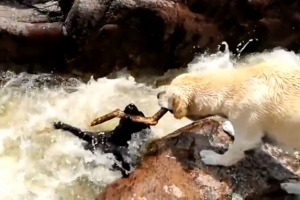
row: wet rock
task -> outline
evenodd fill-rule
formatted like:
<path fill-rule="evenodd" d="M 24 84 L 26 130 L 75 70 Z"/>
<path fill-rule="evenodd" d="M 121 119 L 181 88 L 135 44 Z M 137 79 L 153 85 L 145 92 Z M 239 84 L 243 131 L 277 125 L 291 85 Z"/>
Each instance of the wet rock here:
<path fill-rule="evenodd" d="M 32 72 L 36 70 L 43 71 L 69 72 L 73 71 L 93 73 L 97 76 L 103 76 L 113 71 L 126 67 L 136 73 L 142 70 L 145 74 L 146 69 L 161 71 L 172 68 L 185 67 L 193 58 L 196 53 L 201 53 L 207 50 L 211 52 L 216 51 L 222 41 L 228 42 L 231 52 L 238 53 L 242 50 L 246 53 L 257 51 L 261 51 L 279 46 L 292 50 L 298 51 L 300 39 L 300 2 L 288 0 L 253 0 L 249 1 L 239 0 L 162 0 L 155 1 L 143 0 L 28 0 L 11 1 L 6 0 L 0 3 L 0 62 L 27 63 L 27 71 Z M 244 50 L 243 45 L 247 43 L 249 39 L 253 39 Z M 43 67 L 37 67 L 36 63 L 43 63 Z"/>
<path fill-rule="evenodd" d="M 0 2 L 0 56 L 1 70 L 13 70 L 17 72 L 24 72 L 22 71 L 33 72 L 34 67 L 41 71 L 49 72 L 51 71 L 60 64 L 61 65 L 65 62 L 63 57 L 64 51 L 62 39 L 62 24 L 64 20 L 57 2 L 44 0 L 20 0 L 16 1 L 12 0 L 5 0 Z M 17 65 L 22 63 L 22 67 Z M 38 65 L 43 65 L 42 67 L 38 67 Z"/>
<path fill-rule="evenodd" d="M 281 152 L 277 148 L 266 145 L 262 150 L 247 152 L 247 158 L 234 166 L 230 167 L 206 166 L 200 161 L 198 151 L 209 148 L 223 153 L 231 142 L 228 136 L 222 131 L 221 127 L 215 128 L 218 122 L 210 120 L 204 120 L 193 124 L 182 132 L 175 133 L 173 137 L 160 140 L 150 144 L 151 153 L 145 156 L 143 161 L 139 167 L 126 178 L 118 180 L 111 184 L 99 195 L 98 200 L 105 200 L 112 199 L 116 200 L 139 199 L 183 199 L 194 200 L 205 199 L 214 200 L 219 199 L 274 200 L 293 199 L 293 196 L 286 193 L 280 188 L 280 183 L 287 180 L 292 181 L 298 180 L 299 176 L 299 162 L 294 157 L 286 155 Z"/>

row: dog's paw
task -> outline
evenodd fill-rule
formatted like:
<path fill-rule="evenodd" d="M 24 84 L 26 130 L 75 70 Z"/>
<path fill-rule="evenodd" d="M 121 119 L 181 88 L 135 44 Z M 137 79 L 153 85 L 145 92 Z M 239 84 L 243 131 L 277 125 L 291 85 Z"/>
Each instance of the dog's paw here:
<path fill-rule="evenodd" d="M 54 128 L 57 129 L 61 129 L 63 125 L 63 123 L 59 121 L 58 122 L 54 122 L 53 125 Z"/>
<path fill-rule="evenodd" d="M 200 156 L 202 157 L 201 159 L 204 164 L 209 165 L 219 165 L 220 159 L 220 154 L 217 153 L 211 150 L 204 150 L 200 151 Z"/>
<path fill-rule="evenodd" d="M 289 194 L 291 194 L 300 195 L 300 183 L 281 183 L 281 188 Z"/>

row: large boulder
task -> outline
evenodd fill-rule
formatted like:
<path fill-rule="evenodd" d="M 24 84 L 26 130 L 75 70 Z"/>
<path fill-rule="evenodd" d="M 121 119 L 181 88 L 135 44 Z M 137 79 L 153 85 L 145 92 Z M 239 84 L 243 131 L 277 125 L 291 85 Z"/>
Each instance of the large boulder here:
<path fill-rule="evenodd" d="M 150 153 L 145 156 L 140 166 L 126 178 L 119 179 L 111 184 L 99 195 L 98 200 L 156 199 L 180 199 L 197 200 L 204 199 L 208 200 L 225 199 L 268 200 L 278 200 L 291 199 L 293 196 L 286 193 L 279 187 L 282 181 L 294 181 L 298 179 L 300 165 L 296 158 L 282 153 L 279 149 L 267 145 L 261 150 L 247 152 L 248 156 L 242 161 L 235 166 L 229 167 L 207 166 L 202 163 L 199 158 L 199 151 L 203 149 L 210 148 L 223 152 L 232 141 L 228 135 L 223 132 L 221 126 L 217 127 L 220 122 L 210 119 L 196 122 L 172 134 L 172 137 L 152 142 L 149 146 Z"/>
<path fill-rule="evenodd" d="M 40 71 L 69 72 L 73 71 L 92 72 L 96 76 L 103 76 L 115 70 L 126 67 L 137 73 L 149 69 L 156 71 L 164 71 L 171 68 L 185 67 L 193 58 L 195 54 L 207 51 L 216 51 L 222 40 L 227 42 L 231 51 L 238 54 L 243 47 L 239 43 L 247 43 L 250 38 L 254 40 L 244 49 L 244 53 L 268 49 L 278 46 L 298 51 L 300 38 L 300 1 L 286 0 L 253 0 L 249 1 L 239 0 L 135 0 L 20 0 L 7 0 L 0 3 L 0 62 L 9 62 L 25 64 L 30 64 L 25 70 L 31 72 Z M 7 65 L 10 69 L 14 65 Z M 24 70 L 17 67 L 15 70 Z"/>

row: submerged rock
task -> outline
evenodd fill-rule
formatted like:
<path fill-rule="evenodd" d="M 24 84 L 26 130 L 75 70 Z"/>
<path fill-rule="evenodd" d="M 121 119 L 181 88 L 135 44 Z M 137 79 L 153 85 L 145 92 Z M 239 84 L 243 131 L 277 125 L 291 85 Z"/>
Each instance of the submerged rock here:
<path fill-rule="evenodd" d="M 180 199 L 197 200 L 201 199 L 214 200 L 219 199 L 276 200 L 291 199 L 294 197 L 285 193 L 280 187 L 280 183 L 287 180 L 292 181 L 298 180 L 300 174 L 299 169 L 300 165 L 296 158 L 283 153 L 277 148 L 266 145 L 263 149 L 246 153 L 250 154 L 242 161 L 235 166 L 230 167 L 206 166 L 200 161 L 199 150 L 210 148 L 223 153 L 231 142 L 230 137 L 222 131 L 221 126 L 216 128 L 219 122 L 208 119 L 207 120 L 196 122 L 182 132 L 178 132 L 171 138 L 161 139 L 149 145 L 152 149 L 151 153 L 145 156 L 140 166 L 126 178 L 120 179 L 111 184 L 99 195 L 98 200 L 111 200 L 146 199 L 150 200 L 155 199 Z"/>
<path fill-rule="evenodd" d="M 30 64 L 21 69 L 14 65 L 1 65 L 2 69 L 8 68 L 23 71 L 33 72 L 37 71 L 72 72 L 80 74 L 80 72 L 91 72 L 96 76 L 102 76 L 126 66 L 134 72 L 138 72 L 142 69 L 144 73 L 146 69 L 162 71 L 172 68 L 185 67 L 193 58 L 196 53 L 202 53 L 207 50 L 212 52 L 217 50 L 222 41 L 226 41 L 232 53 L 261 51 L 279 46 L 292 50 L 298 51 L 300 39 L 300 1 L 282 0 L 253 0 L 249 1 L 237 0 L 160 0 L 156 1 L 146 0 L 23 0 L 14 1 L 1 1 L 0 10 L 0 62 L 9 63 Z M 253 39 L 244 50 L 243 47 L 249 39 Z"/>

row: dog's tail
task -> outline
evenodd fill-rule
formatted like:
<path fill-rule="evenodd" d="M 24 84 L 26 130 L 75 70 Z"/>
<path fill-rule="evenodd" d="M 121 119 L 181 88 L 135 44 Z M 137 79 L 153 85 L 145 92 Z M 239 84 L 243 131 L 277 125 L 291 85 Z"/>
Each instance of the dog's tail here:
<path fill-rule="evenodd" d="M 72 126 L 61 122 L 55 122 L 53 125 L 55 129 L 60 130 L 58 129 L 62 130 L 67 131 L 71 133 L 81 139 L 89 143 L 91 143 L 93 139 L 94 140 L 96 136 L 92 133 L 91 132 L 83 131 L 78 128 Z"/>

